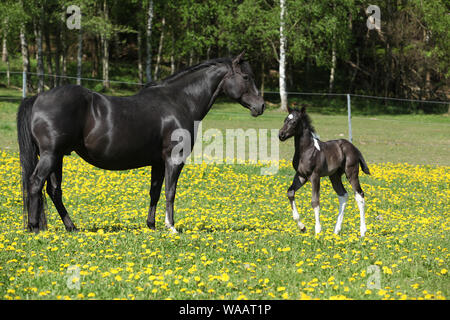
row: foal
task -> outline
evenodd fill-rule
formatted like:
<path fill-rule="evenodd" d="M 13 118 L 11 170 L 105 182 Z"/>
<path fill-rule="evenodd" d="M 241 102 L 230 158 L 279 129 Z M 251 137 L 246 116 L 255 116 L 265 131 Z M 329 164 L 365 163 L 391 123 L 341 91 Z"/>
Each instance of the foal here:
<path fill-rule="evenodd" d="M 360 213 L 360 233 L 362 238 L 365 234 L 366 230 L 365 219 L 365 207 L 364 194 L 361 188 L 358 176 L 360 164 L 364 173 L 370 174 L 369 169 L 360 151 L 351 143 L 345 139 L 333 140 L 325 142 L 320 141 L 316 135 L 309 116 L 306 113 L 305 106 L 300 111 L 288 108 L 289 114 L 286 118 L 283 126 L 279 132 L 279 138 L 282 142 L 293 136 L 295 140 L 295 153 L 293 159 L 293 166 L 296 172 L 293 182 L 287 193 L 293 212 L 293 217 L 302 232 L 307 230 L 301 221 L 295 203 L 295 192 L 309 180 L 312 185 L 312 199 L 311 204 L 315 214 L 315 234 L 321 233 L 321 227 L 319 217 L 319 200 L 320 178 L 324 176 L 329 176 L 333 187 L 339 198 L 339 211 L 334 233 L 338 234 L 341 229 L 345 207 L 348 199 L 348 195 L 342 183 L 341 177 L 344 172 L 355 193 L 355 197 Z"/>

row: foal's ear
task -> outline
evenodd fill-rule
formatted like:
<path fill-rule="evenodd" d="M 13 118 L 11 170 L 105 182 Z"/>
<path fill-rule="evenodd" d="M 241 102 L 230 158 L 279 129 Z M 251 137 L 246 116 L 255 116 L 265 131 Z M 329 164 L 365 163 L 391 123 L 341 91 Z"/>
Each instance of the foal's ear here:
<path fill-rule="evenodd" d="M 289 105 L 288 103 L 287 110 L 289 114 L 293 112 L 295 110 L 293 109 L 292 109 Z"/>
<path fill-rule="evenodd" d="M 300 111 L 301 115 L 307 114 L 306 113 L 306 108 L 307 107 L 303 106 Z"/>
<path fill-rule="evenodd" d="M 233 59 L 232 63 L 233 69 L 239 65 L 243 60 L 243 57 L 245 53 L 245 50 L 243 51 L 237 56 Z"/>

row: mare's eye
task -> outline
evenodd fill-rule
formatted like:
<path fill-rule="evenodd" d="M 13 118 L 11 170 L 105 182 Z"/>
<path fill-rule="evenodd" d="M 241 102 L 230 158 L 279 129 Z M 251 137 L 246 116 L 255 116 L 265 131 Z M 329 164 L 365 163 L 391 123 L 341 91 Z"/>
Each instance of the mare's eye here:
<path fill-rule="evenodd" d="M 243 79 L 246 80 L 250 79 L 249 78 L 248 75 L 243 75 Z"/>

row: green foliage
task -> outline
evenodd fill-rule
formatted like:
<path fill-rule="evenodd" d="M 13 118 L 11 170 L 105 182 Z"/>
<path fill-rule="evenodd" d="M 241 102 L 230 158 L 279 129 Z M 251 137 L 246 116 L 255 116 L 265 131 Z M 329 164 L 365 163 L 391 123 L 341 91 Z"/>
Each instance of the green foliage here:
<path fill-rule="evenodd" d="M 432 1 L 413 0 L 404 2 L 384 2 L 379 4 L 381 11 L 381 31 L 368 30 L 366 25 L 367 15 L 365 11 L 368 3 L 359 0 L 327 1 L 287 1 L 285 28 L 287 40 L 287 71 L 288 91 L 312 90 L 318 92 L 327 92 L 329 74 L 332 64 L 332 53 L 334 49 L 337 58 L 335 92 L 361 93 L 419 99 L 446 99 L 450 66 L 450 17 L 447 13 L 449 8 L 444 0 Z M 152 35 L 150 40 L 152 51 L 152 66 L 156 63 L 159 40 L 164 31 L 165 35 L 160 58 L 160 78 L 168 75 L 174 70 L 211 58 L 235 55 L 245 50 L 247 59 L 251 62 L 258 83 L 265 81 L 266 86 L 276 90 L 278 86 L 280 4 L 278 0 L 226 0 L 222 1 L 202 0 L 153 0 L 154 12 Z M 83 68 L 83 77 L 100 69 L 100 51 L 98 44 L 100 37 L 109 39 L 110 66 L 124 63 L 136 65 L 139 51 L 143 62 L 146 44 L 147 10 L 150 0 L 128 0 L 124 1 L 102 0 L 79 0 L 76 4 L 81 7 L 83 35 L 83 64 L 88 64 L 89 68 Z M 77 31 L 65 29 L 65 13 L 68 3 L 62 0 L 5 0 L 0 3 L 0 34 L 6 38 L 10 56 L 20 57 L 19 29 L 24 26 L 29 44 L 32 72 L 34 67 L 36 25 L 41 17 L 50 34 L 51 52 L 56 57 L 43 59 L 46 65 L 62 54 L 57 52 L 57 42 L 59 38 L 66 47 L 64 54 L 70 71 L 77 50 Z M 137 70 L 129 74 L 136 82 Z M 142 42 L 137 44 L 138 32 Z M 166 22 L 164 28 L 162 22 L 163 17 Z"/>

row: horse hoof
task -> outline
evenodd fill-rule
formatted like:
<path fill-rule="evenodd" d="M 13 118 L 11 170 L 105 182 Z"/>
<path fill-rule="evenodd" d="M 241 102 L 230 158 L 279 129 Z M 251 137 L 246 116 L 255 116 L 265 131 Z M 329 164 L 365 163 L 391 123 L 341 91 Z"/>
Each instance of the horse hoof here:
<path fill-rule="evenodd" d="M 174 226 L 172 226 L 166 225 L 166 226 L 169 230 L 171 234 L 178 234 L 178 232 Z"/>
<path fill-rule="evenodd" d="M 306 232 L 306 228 L 304 225 L 302 229 L 301 227 L 300 230 L 303 234 L 304 233 Z"/>
<path fill-rule="evenodd" d="M 75 233 L 79 232 L 79 229 L 74 226 L 66 228 L 66 231 L 69 232 L 75 232 Z"/>
<path fill-rule="evenodd" d="M 172 234 L 178 234 L 178 231 L 174 228 L 176 227 L 173 227 L 169 228 L 169 229 Z"/>
<path fill-rule="evenodd" d="M 148 228 L 155 231 L 156 230 L 155 223 L 147 222 L 147 224 Z"/>

